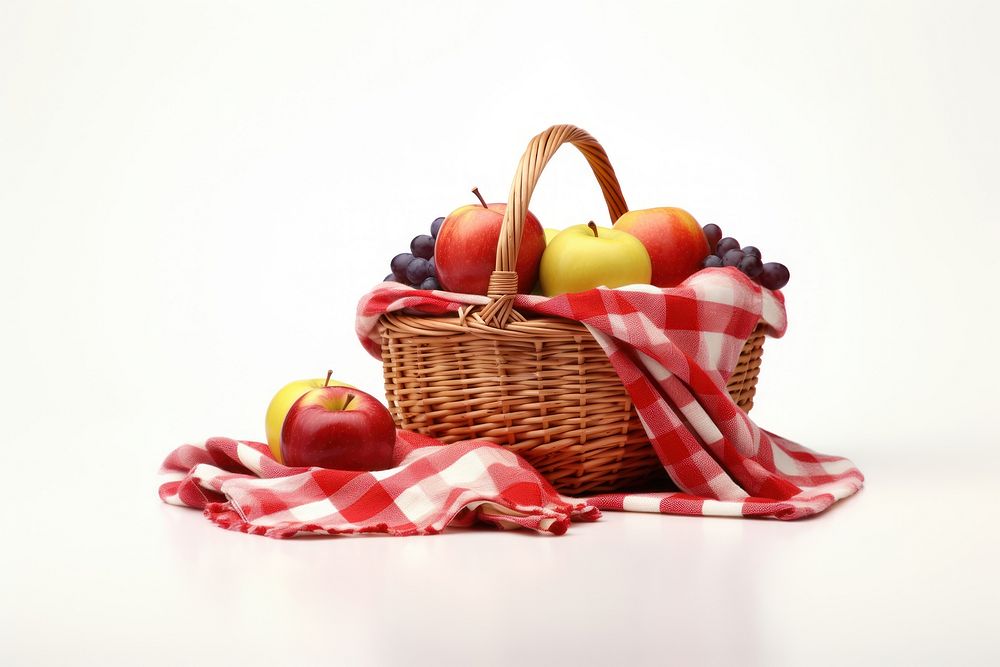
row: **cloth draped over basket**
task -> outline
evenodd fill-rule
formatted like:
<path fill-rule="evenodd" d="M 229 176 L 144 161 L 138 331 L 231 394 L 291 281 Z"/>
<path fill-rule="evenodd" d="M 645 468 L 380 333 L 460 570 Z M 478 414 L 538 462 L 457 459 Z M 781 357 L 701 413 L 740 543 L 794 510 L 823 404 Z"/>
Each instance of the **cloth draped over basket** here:
<path fill-rule="evenodd" d="M 770 336 L 780 337 L 787 328 L 782 294 L 763 289 L 734 268 L 701 270 L 675 289 L 635 286 L 611 290 L 604 288 L 553 297 L 516 295 L 513 306 L 522 313 L 564 318 L 583 323 L 606 353 L 633 401 L 651 445 L 676 489 L 639 493 L 607 493 L 586 498 L 587 504 L 602 509 L 703 515 L 754 516 L 794 519 L 818 513 L 860 489 L 864 477 L 848 459 L 817 453 L 758 427 L 726 391 L 726 384 L 745 341 L 760 321 Z M 362 299 L 358 306 L 357 334 L 370 354 L 381 359 L 378 320 L 384 313 L 405 310 L 430 315 L 452 313 L 488 302 L 487 297 L 417 290 L 395 283 L 382 283 Z"/>

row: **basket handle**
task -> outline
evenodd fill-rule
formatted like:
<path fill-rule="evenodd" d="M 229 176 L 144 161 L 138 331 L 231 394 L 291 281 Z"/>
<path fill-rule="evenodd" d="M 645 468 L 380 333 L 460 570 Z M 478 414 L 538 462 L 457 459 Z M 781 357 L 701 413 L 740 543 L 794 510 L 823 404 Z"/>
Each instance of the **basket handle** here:
<path fill-rule="evenodd" d="M 525 319 L 513 310 L 513 300 L 517 290 L 516 264 L 530 198 L 545 166 L 558 149 L 565 143 L 571 143 L 585 156 L 602 190 L 613 223 L 628 210 L 617 178 L 605 151 L 595 138 L 585 131 L 572 125 L 563 124 L 553 126 L 534 137 L 529 143 L 520 160 L 511 187 L 498 243 L 495 270 L 491 275 L 488 292 L 491 302 L 480 311 L 479 315 L 488 324 L 503 328 L 510 319 L 521 320 Z"/>

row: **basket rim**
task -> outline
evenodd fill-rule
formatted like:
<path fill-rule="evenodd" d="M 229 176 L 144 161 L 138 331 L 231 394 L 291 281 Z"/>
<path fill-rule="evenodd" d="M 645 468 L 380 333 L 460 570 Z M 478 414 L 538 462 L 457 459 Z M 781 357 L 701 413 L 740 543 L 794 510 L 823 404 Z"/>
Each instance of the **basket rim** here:
<path fill-rule="evenodd" d="M 379 316 L 379 328 L 390 327 L 398 331 L 414 335 L 431 336 L 449 336 L 459 334 L 469 334 L 484 337 L 509 337 L 513 338 L 540 337 L 559 339 L 581 335 L 591 335 L 586 325 L 580 321 L 556 316 L 533 316 L 529 314 L 526 319 L 508 322 L 504 329 L 486 323 L 480 318 L 466 312 L 420 315 L 387 312 Z M 761 318 L 748 335 L 748 341 L 758 330 L 767 335 L 768 324 Z M 674 329 L 678 331 L 688 329 Z"/>
<path fill-rule="evenodd" d="M 389 327 L 402 332 L 418 335 L 431 336 L 446 336 L 458 334 L 469 334 L 486 337 L 501 337 L 524 338 L 532 337 L 561 338 L 590 334 L 586 326 L 581 322 L 566 318 L 547 316 L 529 317 L 521 321 L 509 321 L 504 329 L 486 323 L 476 316 L 465 313 L 454 313 L 442 315 L 416 315 L 393 313 L 383 313 L 379 319 L 379 327 Z"/>

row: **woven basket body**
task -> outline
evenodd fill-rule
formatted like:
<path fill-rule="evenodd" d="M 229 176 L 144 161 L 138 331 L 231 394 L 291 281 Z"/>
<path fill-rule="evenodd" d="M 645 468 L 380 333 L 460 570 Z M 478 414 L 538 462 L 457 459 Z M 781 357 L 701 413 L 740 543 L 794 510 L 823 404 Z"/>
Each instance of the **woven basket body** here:
<path fill-rule="evenodd" d="M 572 495 L 634 488 L 666 476 L 626 392 L 604 351 L 581 323 L 557 318 L 525 318 L 512 309 L 511 268 L 515 263 L 527 201 L 543 165 L 560 144 L 571 142 L 587 157 L 604 192 L 613 221 L 627 210 L 613 171 L 602 148 L 589 134 L 571 126 L 555 126 L 533 139 L 521 160 L 508 203 L 488 307 L 461 316 L 433 317 L 387 314 L 380 321 L 386 397 L 398 426 L 450 442 L 481 437 L 508 447 L 525 458 L 562 492 Z M 759 325 L 745 344 L 727 389 L 744 411 L 752 407 L 765 335 Z"/>

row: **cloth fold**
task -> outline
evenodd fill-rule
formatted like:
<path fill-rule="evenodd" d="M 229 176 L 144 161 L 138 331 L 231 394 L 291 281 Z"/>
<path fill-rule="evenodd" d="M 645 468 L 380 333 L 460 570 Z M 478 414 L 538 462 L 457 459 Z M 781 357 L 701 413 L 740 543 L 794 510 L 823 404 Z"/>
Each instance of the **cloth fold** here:
<path fill-rule="evenodd" d="M 160 496 L 167 503 L 199 508 L 221 527 L 274 537 L 371 532 L 405 535 L 437 533 L 447 526 L 466 526 L 480 522 L 503 528 L 526 528 L 549 534 L 563 534 L 572 521 L 596 521 L 602 509 L 677 514 L 796 519 L 817 514 L 861 488 L 864 477 L 846 458 L 821 454 L 758 427 L 732 400 L 725 388 L 744 344 L 758 322 L 765 323 L 768 335 L 780 338 L 787 328 L 782 293 L 763 289 L 734 268 L 703 269 L 675 288 L 663 289 L 642 285 L 549 297 L 518 295 L 513 303 L 522 314 L 561 317 L 582 322 L 602 347 L 630 395 L 655 452 L 676 488 L 657 492 L 603 494 L 577 499 L 560 496 L 532 466 L 510 451 L 479 439 L 446 445 L 429 437 L 398 430 L 394 469 L 361 473 L 278 465 L 264 444 L 220 438 L 178 448 L 163 463 Z M 444 314 L 487 302 L 486 297 L 415 289 L 396 283 L 381 283 L 360 300 L 355 330 L 367 352 L 381 359 L 377 323 L 383 313 L 407 309 L 428 314 Z"/>
<path fill-rule="evenodd" d="M 556 535 L 565 533 L 571 521 L 594 521 L 601 513 L 585 503 L 565 500 L 522 458 L 489 442 L 472 440 L 448 445 L 419 434 L 398 430 L 393 469 L 363 472 L 285 466 L 275 461 L 267 444 L 214 437 L 203 443 L 184 445 L 172 452 L 161 467 L 160 497 L 165 503 L 202 509 L 205 516 L 218 525 L 228 529 L 279 538 L 310 534 L 383 533 L 400 536 L 438 533 L 447 526 L 468 526 L 479 521 L 505 529 L 525 528 Z"/>

